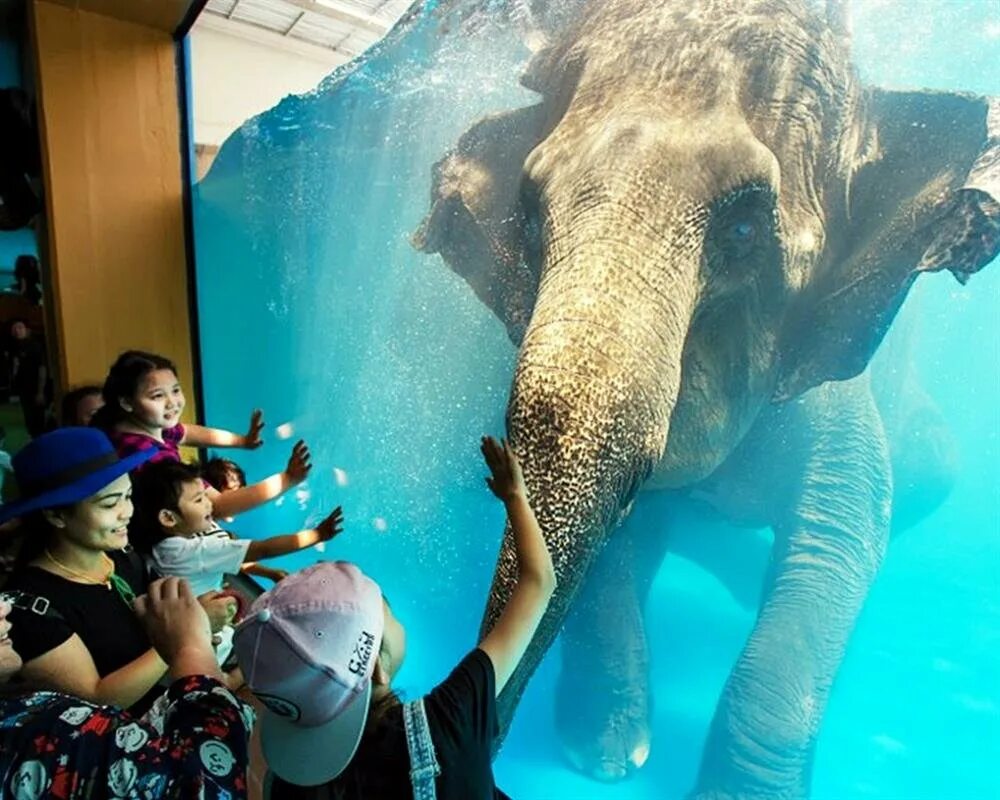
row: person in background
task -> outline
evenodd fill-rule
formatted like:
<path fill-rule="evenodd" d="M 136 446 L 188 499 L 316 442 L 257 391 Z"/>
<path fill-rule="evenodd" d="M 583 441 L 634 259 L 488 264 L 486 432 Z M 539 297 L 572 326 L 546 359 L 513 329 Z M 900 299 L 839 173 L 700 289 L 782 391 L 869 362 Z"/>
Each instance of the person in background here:
<path fill-rule="evenodd" d="M 105 404 L 94 417 L 92 424 L 106 431 L 121 456 L 125 457 L 137 452 L 150 451 L 149 464 L 164 460 L 180 462 L 179 446 L 257 449 L 262 443 L 263 418 L 260 411 L 254 411 L 246 434 L 179 422 L 186 403 L 173 362 L 158 355 L 139 351 L 126 351 L 112 365 L 102 390 Z M 294 446 L 285 470 L 250 486 L 221 493 L 213 489 L 209 492 L 215 515 L 221 518 L 229 517 L 268 502 L 305 480 L 311 470 L 310 453 L 304 442 L 299 441 Z"/>
<path fill-rule="evenodd" d="M 129 471 L 150 457 L 148 450 L 120 459 L 104 433 L 92 428 L 68 427 L 42 435 L 21 449 L 11 460 L 21 498 L 0 506 L 0 524 L 16 517 L 24 518 L 17 564 L 3 589 L 31 595 L 50 614 L 38 615 L 15 608 L 12 614 L 14 644 L 24 661 L 21 676 L 39 686 L 71 694 L 96 703 L 115 705 L 140 714 L 148 710 L 164 691 L 158 684 L 168 669 L 134 612 L 135 598 L 147 592 L 148 579 L 140 558 L 128 549 L 128 525 L 133 512 Z M 219 632 L 235 613 L 235 601 L 213 593 L 200 598 L 212 618 L 214 631 Z"/>
<path fill-rule="evenodd" d="M 63 396 L 60 408 L 60 427 L 77 426 L 86 427 L 90 425 L 95 414 L 104 404 L 101 387 L 90 385 L 84 385 L 76 388 L 68 392 Z"/>
<path fill-rule="evenodd" d="M 11 322 L 9 330 L 13 341 L 12 360 L 12 388 L 19 398 L 27 431 L 33 439 L 46 431 L 46 414 L 49 402 L 48 391 L 49 380 L 46 355 L 44 344 L 31 330 L 24 320 L 17 319 Z"/>
<path fill-rule="evenodd" d="M 202 477 L 215 489 L 220 492 L 232 491 L 246 486 L 247 482 L 244 470 L 232 460 L 219 457 L 215 457 L 204 463 L 202 470 Z"/>
<path fill-rule="evenodd" d="M 210 486 L 220 493 L 237 490 L 246 486 L 247 482 L 244 470 L 232 460 L 216 457 L 206 461 L 202 468 L 202 477 Z M 234 518 L 231 516 L 221 518 L 227 523 L 232 523 Z M 259 574 L 252 571 L 247 574 Z"/>
<path fill-rule="evenodd" d="M 104 798 L 189 798 L 193 800 L 245 800 L 247 793 L 248 738 L 255 719 L 253 710 L 223 687 L 210 641 L 210 628 L 206 614 L 185 581 L 169 578 L 151 583 L 146 594 L 135 599 L 135 614 L 166 667 L 172 683 L 166 693 L 165 713 L 159 719 L 137 718 L 117 708 L 67 694 L 8 682 L 21 670 L 22 659 L 14 643 L 19 625 L 29 625 L 45 615 L 33 609 L 33 598 L 19 593 L 0 593 L 0 796 L 16 799 L 48 797 L 66 800 L 100 800 Z M 23 612 L 16 623 L 11 620 L 13 607 Z"/>
<path fill-rule="evenodd" d="M 16 291 L 26 299 L 31 305 L 36 306 L 40 305 L 42 300 L 41 278 L 38 259 L 34 255 L 24 254 L 16 257 L 14 273 Z"/>
<path fill-rule="evenodd" d="M 274 800 L 295 800 L 320 796 L 337 799 L 431 797 L 441 800 L 492 800 L 506 796 L 495 787 L 490 753 L 498 732 L 495 699 L 517 667 L 546 609 L 557 583 L 552 560 L 529 502 L 520 466 L 509 445 L 484 437 L 481 448 L 491 474 L 487 485 L 505 505 L 517 552 L 519 578 L 495 626 L 442 683 L 421 699 L 403 704 L 391 688 L 406 655 L 406 635 L 378 585 L 349 562 L 323 562 L 293 574 L 259 597 L 236 630 L 234 650 L 249 687 L 267 707 L 262 713 L 262 746 L 272 776 L 268 790 Z"/>

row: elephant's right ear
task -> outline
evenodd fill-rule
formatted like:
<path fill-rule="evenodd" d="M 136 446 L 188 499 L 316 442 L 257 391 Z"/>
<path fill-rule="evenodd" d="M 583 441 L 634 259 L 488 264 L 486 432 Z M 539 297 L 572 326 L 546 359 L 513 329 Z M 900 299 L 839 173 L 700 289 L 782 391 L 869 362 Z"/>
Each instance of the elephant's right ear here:
<path fill-rule="evenodd" d="M 532 312 L 538 279 L 536 259 L 531 258 L 530 251 L 537 246 L 537 231 L 522 202 L 521 189 L 523 166 L 528 155 L 542 139 L 546 116 L 542 104 L 483 119 L 464 134 L 453 151 L 434 166 L 431 196 L 431 210 L 412 239 L 414 246 L 425 252 L 440 254 L 452 269 L 468 283 L 478 297 L 504 324 L 512 341 L 520 342 Z"/>
<path fill-rule="evenodd" d="M 790 320 L 783 335 L 782 371 L 775 397 L 786 400 L 826 381 L 850 379 L 864 370 L 892 322 L 915 278 L 922 273 L 949 270 L 962 284 L 1000 253 L 1000 103 L 995 99 L 945 92 L 899 92 L 870 89 L 860 136 L 846 140 L 868 142 L 853 161 L 847 215 L 829 227 L 827 250 L 831 255 L 824 268 L 804 291 L 800 314 Z"/>

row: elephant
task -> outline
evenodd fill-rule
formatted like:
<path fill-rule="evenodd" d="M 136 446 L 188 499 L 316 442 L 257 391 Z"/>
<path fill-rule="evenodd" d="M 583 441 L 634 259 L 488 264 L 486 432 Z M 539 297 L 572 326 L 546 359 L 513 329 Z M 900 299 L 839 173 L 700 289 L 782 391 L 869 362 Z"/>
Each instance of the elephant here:
<path fill-rule="evenodd" d="M 573 13 L 547 13 L 544 3 L 520 4 L 550 24 L 520 82 L 541 97 L 537 104 L 486 117 L 469 129 L 433 169 L 429 212 L 414 237 L 416 247 L 440 256 L 502 323 L 518 353 L 506 411 L 507 435 L 524 464 L 526 482 L 556 566 L 559 586 L 521 664 L 499 698 L 501 725 L 507 726 L 526 683 L 564 625 L 574 666 L 600 649 L 613 661 L 578 673 L 578 681 L 614 669 L 620 689 L 578 752 L 593 775 L 614 780 L 646 759 L 643 639 L 638 600 L 670 538 L 629 530 L 628 511 L 640 491 L 704 496 L 730 515 L 772 525 L 775 538 L 757 622 L 718 703 L 694 798 L 801 797 L 808 793 L 809 765 L 825 703 L 855 620 L 882 560 L 891 527 L 893 479 L 886 433 L 863 374 L 915 280 L 922 273 L 948 270 L 963 284 L 1000 251 L 1000 105 L 995 99 L 945 92 L 884 90 L 862 85 L 852 66 L 842 4 L 831 2 L 825 12 L 804 0 L 697 0 L 657 3 L 640 0 L 573 2 Z M 518 576 L 510 530 L 506 530 L 482 627 L 494 624 Z M 783 463 L 764 486 L 748 465 Z M 601 631 L 615 631 L 626 640 L 601 641 Z"/>

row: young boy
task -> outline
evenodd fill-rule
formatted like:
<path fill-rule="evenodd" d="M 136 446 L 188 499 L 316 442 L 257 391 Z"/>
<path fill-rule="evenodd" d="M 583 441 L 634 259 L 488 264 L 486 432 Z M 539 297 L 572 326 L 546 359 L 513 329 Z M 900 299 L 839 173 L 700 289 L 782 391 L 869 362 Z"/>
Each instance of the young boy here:
<path fill-rule="evenodd" d="M 339 506 L 315 528 L 261 540 L 239 539 L 218 527 L 212 515 L 212 503 L 198 469 L 193 466 L 173 461 L 162 461 L 150 464 L 135 477 L 133 487 L 135 511 L 130 530 L 130 542 L 158 576 L 187 578 L 196 595 L 222 590 L 224 575 L 244 571 L 279 581 L 286 573 L 257 565 L 258 560 L 272 558 L 301 550 L 329 540 L 341 532 L 342 511 Z M 220 632 L 217 653 L 221 664 L 231 651 L 232 627 L 228 625 Z"/>
<path fill-rule="evenodd" d="M 261 540 L 239 539 L 218 527 L 212 515 L 212 504 L 197 468 L 183 463 L 166 461 L 150 464 L 135 478 L 134 489 L 135 517 L 131 528 L 133 545 L 146 559 L 152 570 L 162 576 L 173 576 L 187 578 L 196 594 L 220 590 L 224 574 L 238 572 L 260 560 L 292 553 L 331 539 L 341 531 L 342 511 L 339 506 L 315 528 Z"/>

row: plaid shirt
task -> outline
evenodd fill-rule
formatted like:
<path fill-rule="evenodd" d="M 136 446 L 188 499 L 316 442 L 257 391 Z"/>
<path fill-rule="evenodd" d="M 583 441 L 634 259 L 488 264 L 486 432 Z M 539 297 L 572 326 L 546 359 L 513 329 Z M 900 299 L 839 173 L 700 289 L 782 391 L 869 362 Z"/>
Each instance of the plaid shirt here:
<path fill-rule="evenodd" d="M 185 431 L 183 424 L 178 424 L 170 428 L 164 429 L 162 442 L 148 435 L 130 432 L 109 431 L 108 435 L 116 449 L 119 457 L 124 458 L 130 455 L 152 449 L 157 450 L 156 454 L 146 462 L 134 469 L 133 473 L 139 471 L 147 464 L 162 461 L 181 461 L 179 449 L 180 443 L 183 439 Z"/>

